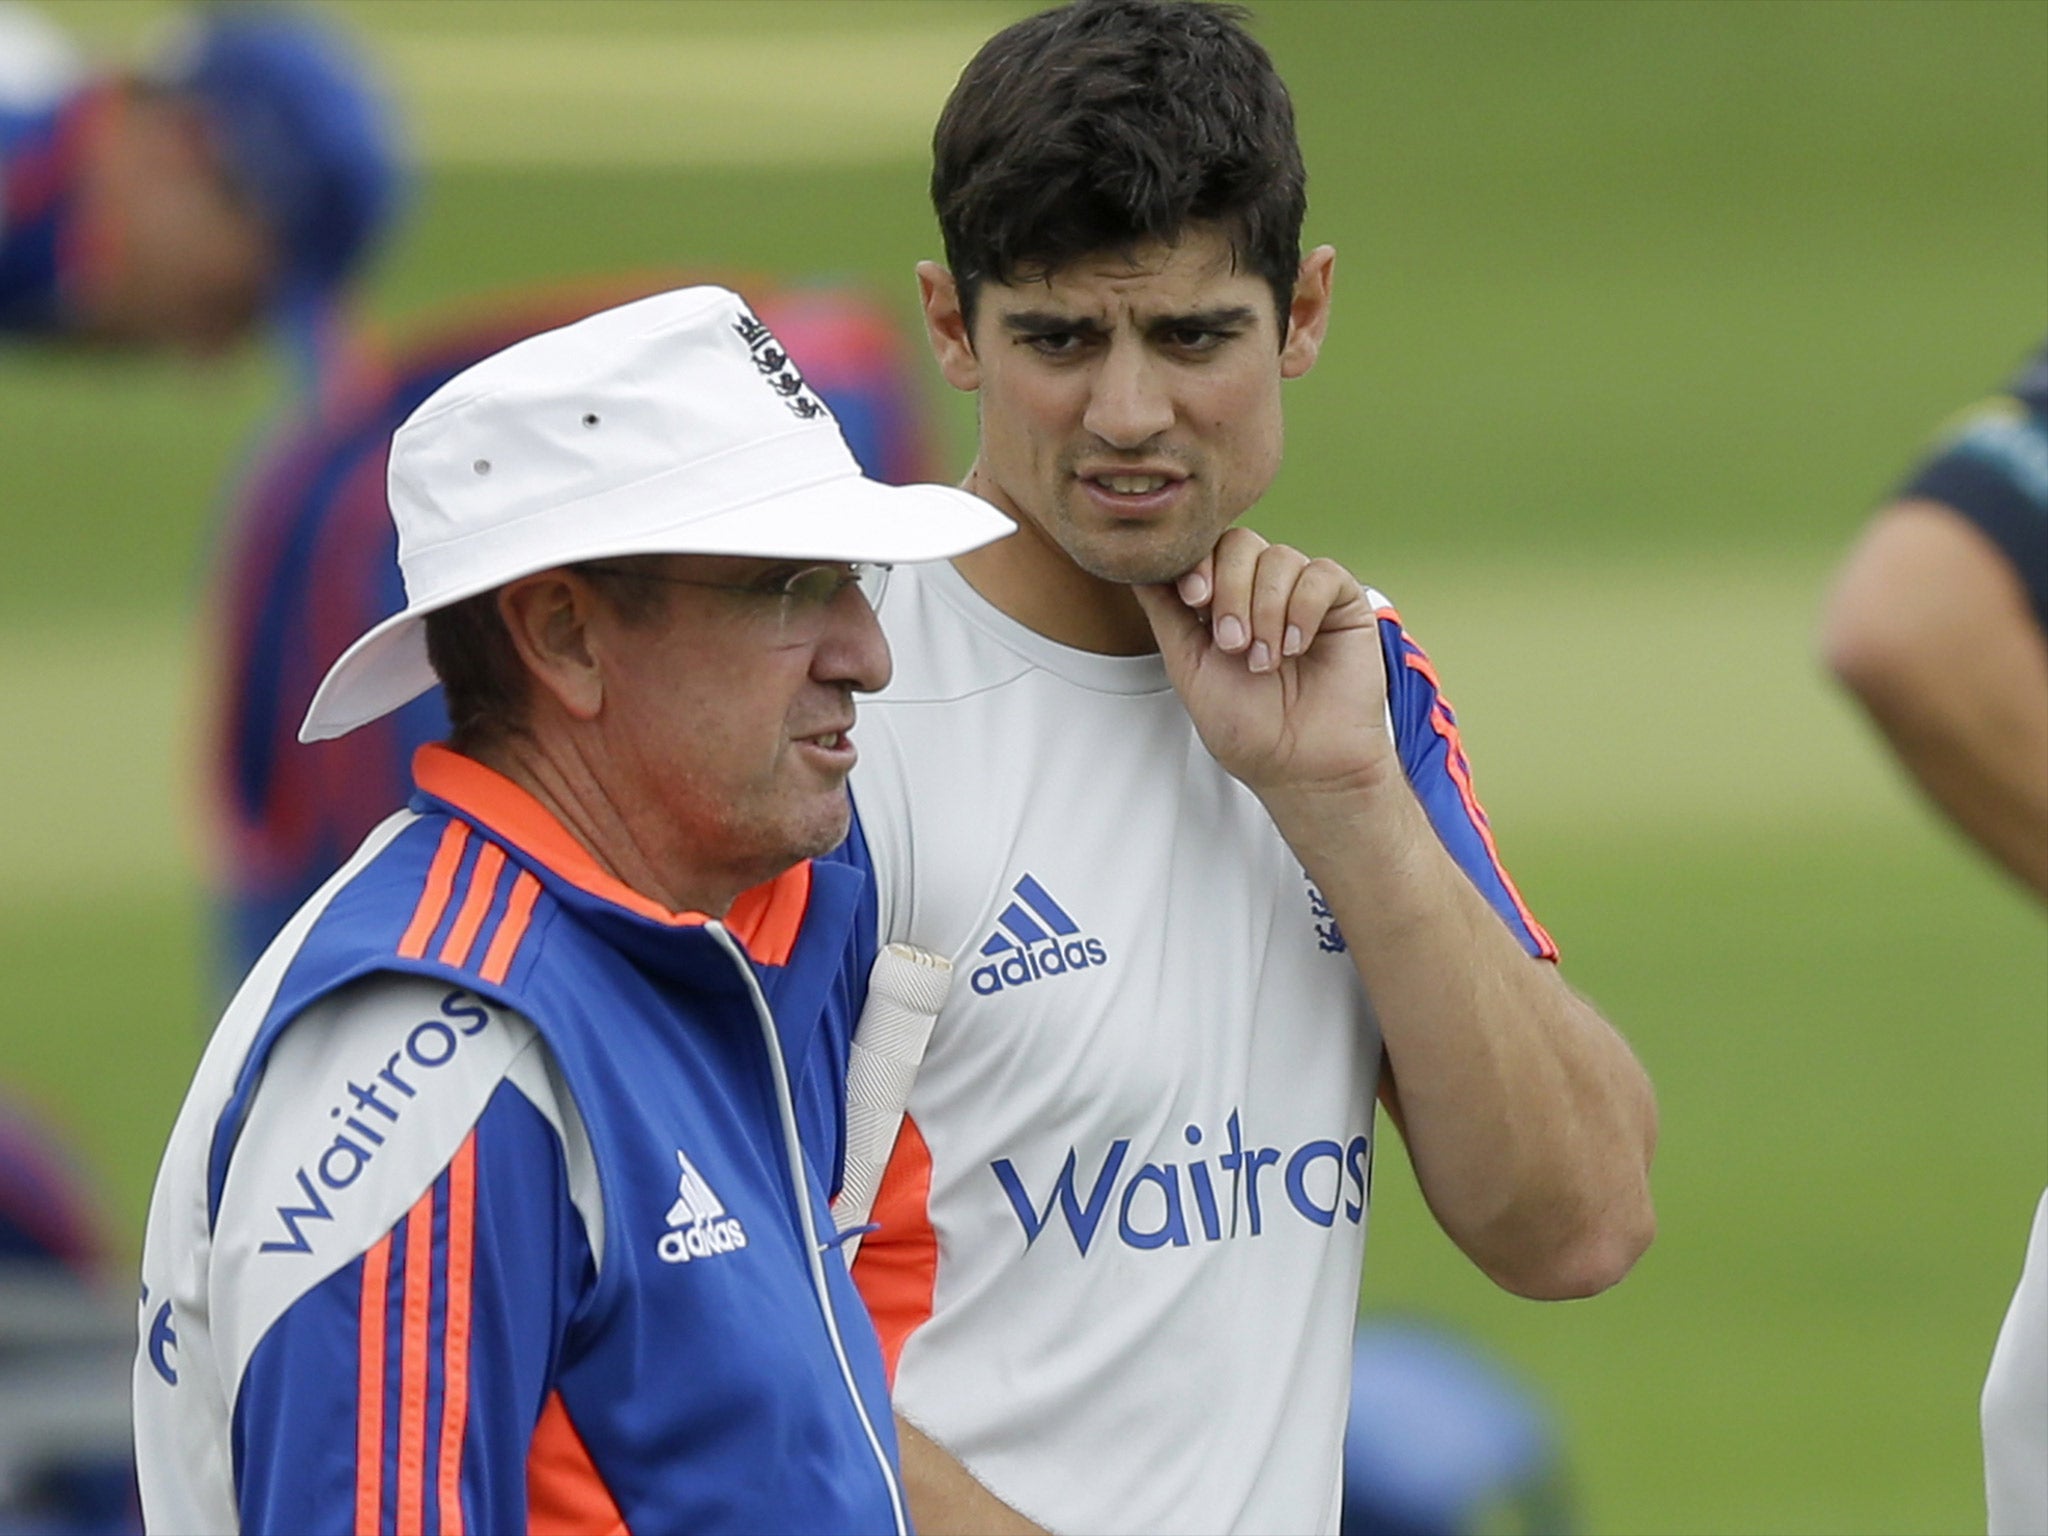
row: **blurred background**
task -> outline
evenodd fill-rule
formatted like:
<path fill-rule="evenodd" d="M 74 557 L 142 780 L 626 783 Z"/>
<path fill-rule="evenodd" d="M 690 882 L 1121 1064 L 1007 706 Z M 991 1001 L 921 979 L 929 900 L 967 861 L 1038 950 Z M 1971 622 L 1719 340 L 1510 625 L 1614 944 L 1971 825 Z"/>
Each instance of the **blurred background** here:
<path fill-rule="evenodd" d="M 1495 1293 L 1435 1232 L 1390 1136 L 1378 1167 L 1366 1308 L 1454 1324 L 1538 1384 L 1562 1427 L 1582 1521 L 1594 1532 L 1917 1532 L 1983 1529 L 1976 1399 L 2048 1164 L 2048 935 L 2038 910 L 1930 816 L 1818 671 L 1811 635 L 1828 570 L 1946 416 L 2001 385 L 2048 329 L 2048 5 L 2032 0 L 1684 3 L 1263 0 L 1255 24 L 1294 89 L 1311 176 L 1308 239 L 1338 247 L 1337 318 L 1319 367 L 1290 391 L 1291 454 L 1256 527 L 1345 561 L 1392 596 L 1445 675 L 1504 854 L 1567 964 L 1646 1058 L 1663 1102 L 1659 1242 L 1623 1288 L 1598 1302 L 1540 1307 Z M 259 346 L 209 365 L 0 350 L 0 1032 L 0 1080 L 76 1144 L 119 1275 L 130 1273 L 157 1158 L 219 999 L 208 934 L 201 740 L 209 706 L 210 583 L 226 494 L 286 396 L 285 366 Z M 963 0 L 614 1 L 326 4 L 382 70 L 421 160 L 406 215 L 368 279 L 361 308 L 383 328 L 509 284 L 657 266 L 852 280 L 914 324 L 913 262 L 938 250 L 923 188 L 929 126 L 960 65 L 1021 6 Z M 133 55 L 174 12 L 150 0 L 55 0 L 39 8 L 99 60 Z M 950 465 L 964 468 L 972 415 L 925 370 Z"/>

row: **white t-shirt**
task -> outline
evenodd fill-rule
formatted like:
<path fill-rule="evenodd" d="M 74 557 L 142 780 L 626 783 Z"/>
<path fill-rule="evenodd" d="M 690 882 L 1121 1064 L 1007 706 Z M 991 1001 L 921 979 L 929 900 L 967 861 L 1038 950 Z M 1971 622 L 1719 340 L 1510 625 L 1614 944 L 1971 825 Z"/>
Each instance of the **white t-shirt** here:
<path fill-rule="evenodd" d="M 1334 1531 L 1353 1324 L 1363 1252 L 1380 1035 L 1341 932 L 1257 799 L 1208 756 L 1158 659 L 1075 652 L 1028 631 L 985 603 L 949 565 L 892 572 L 878 605 L 895 657 L 895 682 L 861 710 L 854 801 L 879 886 L 879 935 L 951 957 L 955 984 L 935 1027 L 855 1274 L 878 1319 L 900 1412 L 951 1451 L 996 1495 L 1054 1531 Z M 1448 708 L 1440 708 L 1427 660 L 1382 610 L 1403 761 L 1445 839 L 1519 929 L 1527 915 L 1494 864 Z M 1530 918 L 1527 947 L 1553 952 Z"/>
<path fill-rule="evenodd" d="M 1981 1400 L 1981 1418 L 1985 1452 L 1989 1536 L 2027 1536 L 2048 1531 L 2048 1192 L 2044 1192 L 2034 1217 L 2020 1281 L 1998 1338 Z"/>

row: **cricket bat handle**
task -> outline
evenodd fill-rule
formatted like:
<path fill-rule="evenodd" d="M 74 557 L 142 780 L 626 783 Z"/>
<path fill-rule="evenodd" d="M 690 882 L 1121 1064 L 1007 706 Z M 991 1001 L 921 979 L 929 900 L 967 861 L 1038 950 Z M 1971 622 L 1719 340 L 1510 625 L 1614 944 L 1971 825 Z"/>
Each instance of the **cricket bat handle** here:
<path fill-rule="evenodd" d="M 841 1192 L 833 1208 L 834 1222 L 841 1232 L 866 1224 L 897 1137 L 915 1077 L 923 1059 L 936 1018 L 950 990 L 953 966 L 947 958 L 906 944 L 890 944 L 881 951 L 871 969 L 867 1001 L 854 1032 L 848 1069 L 846 1147 Z M 842 1245 L 848 1265 L 853 1262 L 860 1239 L 856 1234 Z"/>

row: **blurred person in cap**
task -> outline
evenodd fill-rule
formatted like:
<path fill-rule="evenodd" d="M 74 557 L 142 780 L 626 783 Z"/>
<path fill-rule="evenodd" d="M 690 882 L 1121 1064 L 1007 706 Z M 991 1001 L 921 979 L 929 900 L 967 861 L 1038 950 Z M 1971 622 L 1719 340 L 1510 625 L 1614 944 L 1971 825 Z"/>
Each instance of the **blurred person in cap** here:
<path fill-rule="evenodd" d="M 987 504 L 945 486 L 886 487 L 862 477 L 825 407 L 767 328 L 728 290 L 701 286 L 645 298 L 517 343 L 435 390 L 395 434 L 388 476 L 407 604 L 347 649 L 317 691 L 301 733 L 314 740 L 365 726 L 441 682 L 453 732 L 418 754 L 412 806 L 382 823 L 259 959 L 213 1035 L 169 1144 L 148 1220 L 135 1402 L 143 1510 L 152 1530 L 907 1530 L 879 1349 L 835 1245 L 826 1200 L 839 1178 L 852 987 L 874 956 L 856 919 L 869 888 L 833 850 L 847 834 L 853 692 L 883 685 L 890 660 L 851 562 L 938 559 L 1009 531 Z"/>
<path fill-rule="evenodd" d="M 1867 527 L 1838 572 L 1823 623 L 1822 643 L 1829 668 L 1857 700 L 1920 789 L 1972 842 L 2038 899 L 2048 903 L 2048 345 L 2043 346 L 2002 394 L 1962 413 Z M 2048 1532 L 2048 1191 L 2037 1205 L 2016 1291 L 1996 1342 L 1981 1401 L 1989 1530 L 1995 1536 Z"/>
<path fill-rule="evenodd" d="M 399 178 L 388 112 L 358 55 L 332 27 L 300 6 L 255 4 L 211 7 L 194 14 L 146 68 L 87 70 L 40 15 L 18 4 L 0 4 L 0 335 L 115 348 L 217 353 L 272 320 L 281 326 L 302 377 L 313 379 L 340 346 L 334 303 L 345 280 L 373 248 L 396 204 Z"/>
<path fill-rule="evenodd" d="M 447 710 L 439 687 L 341 737 L 305 744 L 295 737 L 318 682 L 355 635 L 405 605 L 395 535 L 384 492 L 391 433 L 452 376 L 526 335 L 689 280 L 669 274 L 621 275 L 481 296 L 414 321 L 355 367 L 346 387 L 289 415 L 233 491 L 217 550 L 211 603 L 214 688 L 205 736 L 209 839 L 222 976 L 231 987 L 289 918 L 378 822 L 409 797 L 414 750 L 448 734 Z M 851 451 L 869 477 L 898 485 L 940 478 L 929 399 L 905 328 L 876 298 L 855 284 L 770 282 L 749 277 L 740 286 L 839 425 Z"/>

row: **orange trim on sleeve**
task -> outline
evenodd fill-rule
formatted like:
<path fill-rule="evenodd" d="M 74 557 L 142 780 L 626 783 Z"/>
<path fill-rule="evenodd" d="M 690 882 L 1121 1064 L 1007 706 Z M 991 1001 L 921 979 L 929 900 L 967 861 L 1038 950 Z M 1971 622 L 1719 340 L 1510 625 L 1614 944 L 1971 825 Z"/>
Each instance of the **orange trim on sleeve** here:
<path fill-rule="evenodd" d="M 877 1329 L 890 1388 L 894 1389 L 900 1355 L 910 1336 L 933 1315 L 938 1249 L 929 1211 L 932 1164 L 928 1146 L 914 1120 L 906 1114 L 877 1192 L 870 1218 L 879 1228 L 863 1238 L 851 1272 Z"/>
<path fill-rule="evenodd" d="M 528 1536 L 629 1536 L 626 1524 L 556 1390 L 548 1395 L 531 1442 L 528 1460 Z"/>
<path fill-rule="evenodd" d="M 384 1404 L 386 1357 L 386 1314 L 391 1237 L 388 1232 L 364 1254 L 359 1312 L 359 1357 L 355 1536 L 381 1536 Z"/>
<path fill-rule="evenodd" d="M 416 959 L 423 957 L 428 942 L 443 916 L 452 891 L 454 876 L 469 835 L 468 826 L 452 820 L 444 831 L 429 869 L 419 902 L 398 947 L 398 954 L 403 958 Z"/>
<path fill-rule="evenodd" d="M 471 873 L 467 891 L 449 933 L 438 954 L 440 962 L 460 967 L 467 963 L 470 952 L 492 900 L 505 860 L 504 850 L 495 843 L 485 842 L 480 849 Z"/>
<path fill-rule="evenodd" d="M 471 1129 L 449 1166 L 445 1316 L 443 1346 L 443 1399 L 437 1462 L 438 1498 L 440 1536 L 464 1536 L 465 1525 L 461 1499 L 461 1472 L 469 1392 L 469 1381 L 476 1160 L 476 1132 Z"/>
<path fill-rule="evenodd" d="M 1432 663 L 1412 637 L 1405 637 L 1409 643 L 1401 649 L 1405 665 L 1421 674 L 1430 684 L 1435 696 L 1431 706 L 1430 725 L 1446 746 L 1446 765 L 1470 820 L 1482 842 L 1495 871 L 1525 926 L 1537 943 L 1542 958 L 1557 960 L 1559 951 L 1551 936 L 1530 910 L 1502 860 L 1490 828 L 1490 820 L 1479 801 L 1472 780 L 1469 759 L 1463 747 L 1461 734 Z"/>
<path fill-rule="evenodd" d="M 411 1209 L 406 1220 L 406 1256 L 403 1277 L 403 1309 L 395 1525 L 396 1536 L 422 1536 L 424 1524 L 424 1487 L 428 1369 L 428 1339 L 432 1276 L 433 1189 L 431 1185 Z"/>
<path fill-rule="evenodd" d="M 515 880 L 504 914 L 480 967 L 481 980 L 494 984 L 504 981 L 530 924 L 531 915 L 541 891 L 540 883 L 529 871 L 521 870 Z"/>
<path fill-rule="evenodd" d="M 700 926 L 708 920 L 704 913 L 671 911 L 625 884 L 601 866 L 593 855 L 532 794 L 488 767 L 439 744 L 425 744 L 415 751 L 412 770 L 418 788 L 444 801 L 579 888 L 635 914 L 674 927 Z M 738 898 L 726 923 L 756 960 L 767 965 L 785 963 L 809 898 L 810 877 L 807 860 Z"/>

